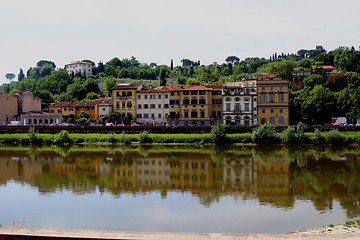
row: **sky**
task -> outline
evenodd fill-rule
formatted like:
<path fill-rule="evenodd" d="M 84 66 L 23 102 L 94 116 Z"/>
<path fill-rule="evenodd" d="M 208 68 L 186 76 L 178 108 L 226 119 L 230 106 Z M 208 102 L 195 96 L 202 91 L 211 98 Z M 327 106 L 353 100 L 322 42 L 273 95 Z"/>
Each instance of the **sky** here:
<path fill-rule="evenodd" d="M 30 0 L 12 0 L 2 2 L 0 6 L 0 28 L 2 32 L 0 39 L 0 85 L 9 81 L 4 77 L 8 73 L 13 73 L 17 76 L 21 67 L 25 73 L 30 67 L 34 67 L 39 60 L 49 60 L 54 62 L 58 68 L 64 68 L 65 64 L 84 59 L 89 59 L 97 63 L 101 61 L 105 63 L 116 57 L 121 59 L 135 57 L 141 63 L 153 63 L 170 65 L 170 60 L 174 59 L 174 65 L 181 65 L 181 60 L 185 58 L 195 61 L 200 60 L 201 64 L 207 65 L 214 62 L 223 63 L 227 57 L 235 55 L 242 60 L 248 57 L 262 57 L 269 58 L 274 52 L 295 53 L 301 49 L 314 49 L 319 44 L 329 51 L 341 46 L 353 46 L 358 50 L 360 45 L 360 18 L 358 14 L 360 7 L 359 0 L 234 0 L 150 0 Z"/>

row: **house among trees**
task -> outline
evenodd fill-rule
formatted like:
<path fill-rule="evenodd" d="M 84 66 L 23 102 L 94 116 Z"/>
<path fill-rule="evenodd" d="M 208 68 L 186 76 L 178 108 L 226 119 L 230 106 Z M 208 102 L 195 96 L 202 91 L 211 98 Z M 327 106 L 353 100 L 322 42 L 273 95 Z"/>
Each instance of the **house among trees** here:
<path fill-rule="evenodd" d="M 92 68 L 96 65 L 92 62 L 88 61 L 77 61 L 69 64 L 65 65 L 65 68 L 67 72 L 70 76 L 79 74 L 83 76 L 87 76 L 92 75 Z"/>

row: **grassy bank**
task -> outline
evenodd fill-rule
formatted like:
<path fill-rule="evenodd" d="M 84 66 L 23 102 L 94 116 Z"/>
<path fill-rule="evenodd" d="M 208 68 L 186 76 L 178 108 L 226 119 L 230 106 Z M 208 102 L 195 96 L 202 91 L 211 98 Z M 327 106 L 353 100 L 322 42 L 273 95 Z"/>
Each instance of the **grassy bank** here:
<path fill-rule="evenodd" d="M 34 132 L 33 133 L 7 134 L 0 134 L 0 143 L 6 144 L 13 143 L 20 143 L 24 144 L 29 143 L 57 144 L 70 143 L 122 143 L 126 144 L 135 143 L 155 143 L 162 144 L 166 143 L 183 144 L 206 144 L 213 143 L 214 139 L 212 134 L 149 134 L 145 132 L 138 134 L 101 134 L 97 133 L 89 134 L 71 134 L 64 132 L 55 135 L 49 134 L 41 134 Z M 263 133 L 260 138 L 254 138 L 254 134 L 248 133 L 227 134 L 220 143 L 224 143 L 233 144 L 238 143 L 247 144 L 251 143 L 262 144 L 342 144 L 360 144 L 360 132 L 342 132 L 344 133 L 335 132 L 330 134 L 330 132 L 324 133 L 305 133 L 299 136 L 289 131 L 281 133 Z"/>

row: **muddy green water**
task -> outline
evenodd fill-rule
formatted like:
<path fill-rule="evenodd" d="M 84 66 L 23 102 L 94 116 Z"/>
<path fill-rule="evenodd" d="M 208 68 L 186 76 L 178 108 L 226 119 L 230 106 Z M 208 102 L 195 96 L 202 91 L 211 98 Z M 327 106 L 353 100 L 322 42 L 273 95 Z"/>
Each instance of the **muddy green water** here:
<path fill-rule="evenodd" d="M 154 147 L 124 146 L 112 147 L 108 146 L 82 147 L 43 147 L 1 146 L 0 151 L 0 224 L 4 226 L 19 226 L 23 227 L 89 229 L 127 231 L 200 232 L 243 233 L 283 233 L 360 219 L 360 147 L 280 147 L 276 146 L 262 147 L 170 147 L 160 146 Z"/>

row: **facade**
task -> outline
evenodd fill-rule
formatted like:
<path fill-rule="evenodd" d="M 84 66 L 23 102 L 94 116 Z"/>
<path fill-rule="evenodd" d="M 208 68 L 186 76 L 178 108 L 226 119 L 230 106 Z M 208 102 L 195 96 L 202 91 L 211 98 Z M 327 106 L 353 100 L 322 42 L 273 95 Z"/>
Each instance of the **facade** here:
<path fill-rule="evenodd" d="M 38 99 L 40 98 L 34 96 L 32 92 L 28 91 L 18 91 L 13 94 L 18 100 L 18 114 L 19 114 L 31 111 L 41 111 L 41 99 Z"/>
<path fill-rule="evenodd" d="M 203 86 L 199 83 L 192 83 L 191 85 L 174 87 L 171 87 L 169 91 L 170 93 L 170 113 L 167 120 L 169 126 L 210 126 L 214 124 L 215 120 L 211 118 L 212 110 L 212 88 Z"/>
<path fill-rule="evenodd" d="M 8 95 L 4 93 L 0 93 L 0 124 L 7 124 L 12 121 L 14 117 L 18 114 L 18 102 L 16 97 L 14 96 L 8 96 Z"/>
<path fill-rule="evenodd" d="M 267 123 L 274 126 L 289 126 L 289 87 L 288 80 L 280 80 L 276 78 L 276 75 L 265 74 L 261 74 L 257 81 L 257 89 L 258 99 L 257 106 L 258 114 L 257 120 L 258 124 L 265 124 Z"/>
<path fill-rule="evenodd" d="M 211 109 L 211 119 L 215 120 L 216 121 L 221 121 L 222 119 L 222 105 L 223 101 L 222 96 L 222 91 L 223 85 L 209 85 L 205 87 L 207 87 L 211 89 L 212 90 Z"/>
<path fill-rule="evenodd" d="M 136 92 L 136 122 L 138 123 L 152 125 L 166 125 L 166 120 L 170 112 L 169 104 L 170 100 L 170 95 L 169 91 L 170 87 L 165 87 L 167 86 L 160 87 L 144 86 L 140 91 Z"/>
<path fill-rule="evenodd" d="M 135 119 L 136 109 L 136 98 L 135 96 L 137 91 L 139 91 L 144 87 L 147 85 L 141 83 L 139 84 L 120 84 L 112 88 L 112 95 L 113 111 L 115 111 L 119 112 L 124 116 L 131 114 Z"/>
<path fill-rule="evenodd" d="M 100 116 L 100 104 L 111 105 L 111 98 L 101 98 L 103 99 L 98 99 L 93 101 L 87 102 L 57 102 L 53 103 L 49 106 L 49 110 L 50 114 L 59 114 L 63 115 L 68 114 L 74 114 L 75 118 L 80 116 L 82 112 L 84 112 L 90 115 L 90 118 L 94 118 L 98 120 L 99 120 Z M 102 112 L 103 113 L 103 110 L 101 110 Z M 105 109 L 104 111 L 107 112 Z M 105 107 L 101 108 L 102 109 Z"/>
<path fill-rule="evenodd" d="M 75 75 L 79 73 L 83 76 L 85 75 L 86 76 L 92 75 L 92 66 L 93 68 L 94 64 L 89 62 L 84 62 L 76 61 L 78 62 L 73 62 L 69 64 L 65 65 L 65 68 L 69 75 L 75 74 L 73 75 Z"/>
<path fill-rule="evenodd" d="M 247 126 L 253 126 L 257 124 L 257 98 L 256 79 L 244 79 L 240 82 L 231 82 L 227 83 L 223 86 L 222 97 L 223 107 L 222 111 L 223 115 L 223 125 L 233 125 L 239 124 Z"/>
<path fill-rule="evenodd" d="M 21 114 L 20 119 L 21 125 L 44 125 L 61 124 L 62 122 L 62 115 L 60 114 L 51 114 L 43 112 L 39 111 L 41 112 L 28 112 Z"/>

